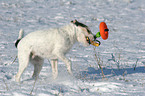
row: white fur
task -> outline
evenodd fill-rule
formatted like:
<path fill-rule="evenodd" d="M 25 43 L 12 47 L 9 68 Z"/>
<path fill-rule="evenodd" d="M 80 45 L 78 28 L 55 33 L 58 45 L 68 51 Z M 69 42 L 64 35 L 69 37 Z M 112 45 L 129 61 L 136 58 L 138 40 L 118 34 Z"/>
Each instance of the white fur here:
<path fill-rule="evenodd" d="M 58 73 L 57 64 L 58 59 L 62 60 L 66 65 L 69 74 L 72 74 L 71 63 L 70 61 L 65 55 L 70 49 L 76 41 L 83 43 L 84 46 L 89 46 L 88 42 L 86 40 L 86 36 L 90 37 L 89 38 L 94 40 L 93 35 L 94 34 L 89 34 L 80 27 L 75 25 L 72 23 L 69 24 L 69 25 L 58 28 L 46 30 L 44 30 L 33 32 L 22 38 L 22 31 L 19 32 L 20 36 L 18 37 L 23 39 L 18 43 L 18 53 L 19 65 L 19 69 L 17 74 L 15 78 L 18 83 L 20 80 L 20 78 L 23 72 L 28 65 L 29 61 L 34 65 L 34 70 L 33 77 L 37 79 L 38 76 L 41 70 L 43 64 L 44 58 L 49 59 L 51 59 L 51 63 L 53 76 L 54 79 L 57 78 Z"/>
<path fill-rule="evenodd" d="M 23 29 L 20 29 L 19 34 L 19 35 L 18 39 L 22 39 L 24 34 L 24 33 Z"/>

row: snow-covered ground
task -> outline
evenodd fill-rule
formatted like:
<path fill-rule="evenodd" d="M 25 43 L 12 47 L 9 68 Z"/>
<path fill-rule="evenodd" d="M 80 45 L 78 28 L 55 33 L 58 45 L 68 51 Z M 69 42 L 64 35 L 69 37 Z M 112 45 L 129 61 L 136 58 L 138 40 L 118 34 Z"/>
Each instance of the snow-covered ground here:
<path fill-rule="evenodd" d="M 144 96 L 145 92 L 145 0 L 22 0 L 0 0 L 0 96 L 26 96 L 30 95 L 41 96 L 124 96 Z M 35 81 L 30 79 L 33 72 L 33 66 L 29 65 L 29 66 L 26 70 L 22 76 L 22 80 L 21 84 L 15 82 L 13 78 L 17 72 L 18 68 L 18 63 L 17 59 L 12 65 L 12 63 L 15 58 L 17 54 L 17 50 L 14 45 L 14 43 L 18 36 L 18 33 L 21 28 L 24 29 L 26 34 L 36 30 L 62 26 L 67 24 L 73 19 L 76 19 L 81 22 L 84 23 L 90 27 L 94 34 L 99 31 L 99 22 L 105 21 L 110 29 L 109 38 L 106 40 L 98 39 L 102 42 L 101 46 L 94 48 L 92 45 L 86 48 L 79 44 L 75 44 L 71 50 L 67 55 L 72 62 L 74 77 L 69 76 L 66 70 L 64 62 L 59 61 L 59 75 L 57 80 L 52 80 L 51 71 L 51 67 L 49 61 L 45 61 L 43 68 L 40 74 L 39 80 Z M 95 55 L 101 60 L 100 64 L 102 65 L 105 77 L 103 80 L 101 70 L 98 65 Z"/>

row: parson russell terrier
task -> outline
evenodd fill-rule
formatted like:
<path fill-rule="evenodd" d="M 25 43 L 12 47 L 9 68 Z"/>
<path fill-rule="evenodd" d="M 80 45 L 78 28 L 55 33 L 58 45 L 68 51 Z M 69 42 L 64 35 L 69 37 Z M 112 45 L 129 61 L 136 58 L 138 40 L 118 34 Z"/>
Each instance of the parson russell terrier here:
<path fill-rule="evenodd" d="M 78 42 L 83 43 L 84 46 L 89 46 L 89 41 L 85 38 L 89 37 L 88 38 L 93 41 L 96 39 L 95 37 L 90 30 L 86 25 L 81 23 L 76 20 L 72 21 L 71 21 L 71 23 L 65 26 L 58 28 L 56 28 L 45 30 L 36 31 L 29 34 L 24 37 L 23 36 L 23 30 L 20 30 L 18 39 L 15 44 L 15 45 L 18 49 L 18 53 L 19 67 L 18 73 L 16 74 L 15 79 L 17 82 L 20 82 L 20 78 L 22 74 L 30 62 L 34 65 L 34 72 L 32 77 L 36 79 L 37 79 L 40 72 L 42 68 L 43 63 L 45 58 L 51 60 L 52 71 L 53 79 L 56 79 L 58 74 L 58 67 L 57 69 L 58 59 L 59 59 L 65 63 L 67 68 L 67 71 L 72 75 L 71 61 L 64 55 L 71 49 L 75 42 Z"/>

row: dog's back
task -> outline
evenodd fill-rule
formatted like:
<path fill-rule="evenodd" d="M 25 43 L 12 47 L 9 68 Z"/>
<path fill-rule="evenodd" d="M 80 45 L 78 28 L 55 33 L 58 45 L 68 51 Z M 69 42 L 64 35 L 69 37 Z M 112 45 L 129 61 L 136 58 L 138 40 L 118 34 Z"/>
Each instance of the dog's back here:
<path fill-rule="evenodd" d="M 44 58 L 55 58 L 55 56 L 54 55 L 61 50 L 62 51 L 65 53 L 67 53 L 67 52 L 73 44 L 72 43 L 72 42 L 75 43 L 74 41 L 76 41 L 69 38 L 72 38 L 68 36 L 71 36 L 67 33 L 66 33 L 65 29 L 61 28 L 57 28 L 55 29 L 43 30 L 30 33 L 26 36 L 23 38 L 22 39 L 18 45 L 18 50 L 26 50 L 30 52 L 32 52 L 36 55 Z M 70 28 L 69 30 L 71 30 Z"/>

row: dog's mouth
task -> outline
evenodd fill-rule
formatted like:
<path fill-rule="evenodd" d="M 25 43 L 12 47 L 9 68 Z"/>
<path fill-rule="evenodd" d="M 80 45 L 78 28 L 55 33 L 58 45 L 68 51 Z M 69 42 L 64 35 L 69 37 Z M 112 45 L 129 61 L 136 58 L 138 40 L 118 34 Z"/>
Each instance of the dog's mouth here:
<path fill-rule="evenodd" d="M 88 38 L 90 37 L 86 37 L 86 41 L 90 44 L 88 45 L 92 44 L 93 45 L 97 43 L 100 44 L 98 46 L 102 43 L 100 41 L 95 39 L 94 41 L 93 39 L 93 41 Z"/>

